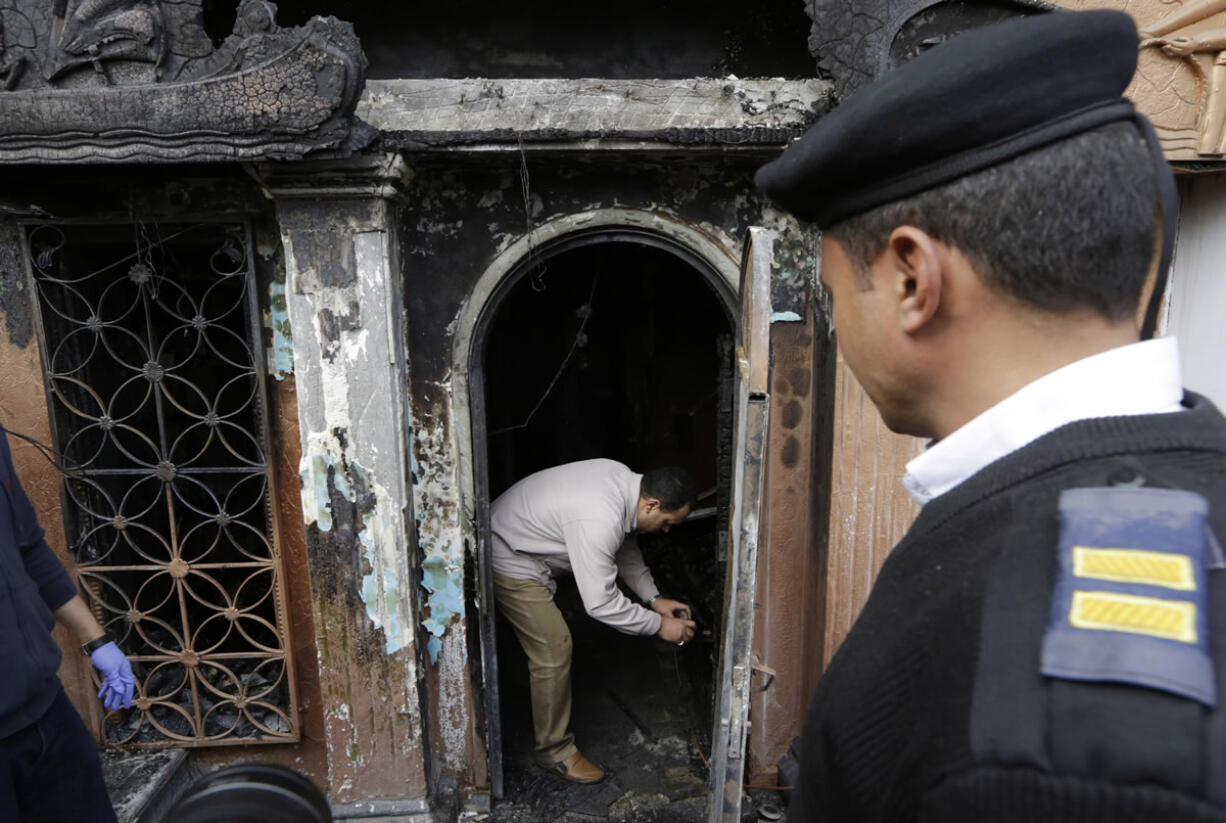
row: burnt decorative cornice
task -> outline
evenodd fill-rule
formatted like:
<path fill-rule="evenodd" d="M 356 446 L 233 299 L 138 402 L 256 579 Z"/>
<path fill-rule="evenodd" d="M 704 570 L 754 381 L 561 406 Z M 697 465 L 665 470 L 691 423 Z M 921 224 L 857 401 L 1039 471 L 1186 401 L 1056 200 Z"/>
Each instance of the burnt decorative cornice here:
<path fill-rule="evenodd" d="M 370 80 L 357 111 L 362 120 L 380 130 L 380 148 L 416 151 L 446 151 L 463 148 L 491 151 L 584 151 L 593 149 L 623 151 L 683 151 L 689 148 L 719 146 L 724 151 L 773 153 L 813 123 L 829 106 L 829 84 L 820 80 L 742 80 L 735 78 L 639 79 L 583 78 L 522 79 L 433 79 Z"/>
<path fill-rule="evenodd" d="M 128 162 L 292 159 L 315 153 L 346 154 L 374 133 L 352 115 L 365 80 L 366 61 L 351 25 L 336 19 L 316 17 L 299 27 L 283 28 L 276 23 L 276 6 L 266 0 L 242 0 L 233 32 L 215 48 L 202 27 L 201 0 L 0 0 L 0 163 Z"/>

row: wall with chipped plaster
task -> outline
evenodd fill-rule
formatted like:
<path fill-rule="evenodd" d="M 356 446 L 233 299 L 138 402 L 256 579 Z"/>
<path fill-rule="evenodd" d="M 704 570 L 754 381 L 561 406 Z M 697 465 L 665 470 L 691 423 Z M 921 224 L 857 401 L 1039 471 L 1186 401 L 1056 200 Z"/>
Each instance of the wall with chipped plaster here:
<path fill-rule="evenodd" d="M 326 200 L 307 191 L 296 197 L 277 199 L 277 210 L 286 257 L 286 306 L 293 337 L 294 369 L 302 450 L 299 466 L 302 506 L 320 637 L 320 662 L 330 783 L 333 801 L 416 798 L 426 795 L 424 744 L 416 655 L 405 460 L 407 433 L 403 425 L 404 365 L 400 285 L 395 239 L 388 226 L 393 205 L 379 197 L 354 197 Z"/>

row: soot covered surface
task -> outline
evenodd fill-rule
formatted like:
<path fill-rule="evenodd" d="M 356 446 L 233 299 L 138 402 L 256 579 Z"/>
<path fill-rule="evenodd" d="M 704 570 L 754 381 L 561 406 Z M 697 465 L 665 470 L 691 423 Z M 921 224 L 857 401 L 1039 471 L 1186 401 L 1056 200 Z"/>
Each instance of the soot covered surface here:
<path fill-rule="evenodd" d="M 640 472 L 667 464 L 688 468 L 703 490 L 716 485 L 720 433 L 717 403 L 721 370 L 720 338 L 731 334 L 730 319 L 705 276 L 670 252 L 626 242 L 607 242 L 560 252 L 526 274 L 502 299 L 489 329 L 484 351 L 489 484 L 491 498 L 534 471 L 577 460 L 609 457 Z"/>

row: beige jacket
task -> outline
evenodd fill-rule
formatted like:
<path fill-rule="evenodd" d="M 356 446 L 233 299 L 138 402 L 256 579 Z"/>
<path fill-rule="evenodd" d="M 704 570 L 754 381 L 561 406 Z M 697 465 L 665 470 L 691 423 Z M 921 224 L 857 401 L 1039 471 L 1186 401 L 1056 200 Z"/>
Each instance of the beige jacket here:
<path fill-rule="evenodd" d="M 595 458 L 546 469 L 521 479 L 491 504 L 492 562 L 495 573 L 516 579 L 537 580 L 556 592 L 555 577 L 572 572 L 588 615 L 627 634 L 650 635 L 657 633 L 662 619 L 656 612 L 631 602 L 616 585 L 618 576 L 644 601 L 660 594 L 637 546 L 628 536 L 635 528 L 641 477 L 619 462 Z"/>

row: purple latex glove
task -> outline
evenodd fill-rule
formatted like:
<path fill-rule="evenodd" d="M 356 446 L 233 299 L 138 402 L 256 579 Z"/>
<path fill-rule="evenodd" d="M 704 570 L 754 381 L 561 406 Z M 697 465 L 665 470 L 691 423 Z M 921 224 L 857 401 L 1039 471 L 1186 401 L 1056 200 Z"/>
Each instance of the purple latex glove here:
<path fill-rule="evenodd" d="M 115 642 L 111 641 L 93 651 L 90 656 L 91 661 L 104 677 L 98 696 L 108 711 L 114 711 L 121 707 L 129 708 L 134 688 L 134 679 L 130 663 Z"/>

